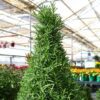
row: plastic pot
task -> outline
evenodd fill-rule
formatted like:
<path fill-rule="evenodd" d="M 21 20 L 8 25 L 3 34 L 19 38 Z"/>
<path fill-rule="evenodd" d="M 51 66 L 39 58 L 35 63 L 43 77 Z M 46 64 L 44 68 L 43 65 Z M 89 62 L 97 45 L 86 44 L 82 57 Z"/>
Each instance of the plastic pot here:
<path fill-rule="evenodd" d="M 84 74 L 82 75 L 80 75 L 80 81 L 88 81 L 88 75 Z"/>
<path fill-rule="evenodd" d="M 100 75 L 98 75 L 96 79 L 97 82 L 100 82 Z"/>
<path fill-rule="evenodd" d="M 89 76 L 89 80 L 90 82 L 95 81 L 96 81 L 96 76 L 90 75 Z"/>

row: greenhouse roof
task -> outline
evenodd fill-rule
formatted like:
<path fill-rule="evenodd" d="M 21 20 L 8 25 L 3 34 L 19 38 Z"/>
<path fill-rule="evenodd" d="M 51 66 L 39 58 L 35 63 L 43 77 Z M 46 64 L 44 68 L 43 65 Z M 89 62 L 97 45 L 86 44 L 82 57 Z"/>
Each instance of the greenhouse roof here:
<path fill-rule="evenodd" d="M 35 18 L 29 15 L 34 11 L 38 11 L 39 10 L 41 5 L 49 5 L 51 1 L 54 1 L 55 5 L 57 9 L 56 13 L 58 13 L 61 17 L 64 22 L 64 26 L 66 26 L 60 31 L 62 32 L 64 37 L 63 38 L 62 42 L 63 46 L 68 53 L 67 54 L 71 55 L 72 53 L 75 54 L 78 52 L 82 51 L 80 50 L 89 51 L 100 52 L 100 0 L 0 0 L 0 41 L 5 41 L 10 42 L 14 41 L 18 46 L 23 46 L 27 48 L 29 51 L 30 44 L 30 40 L 32 34 L 32 39 L 34 40 L 34 29 L 32 28 L 32 24 L 33 25 L 37 23 Z M 34 42 L 33 40 L 32 42 L 34 45 Z"/>

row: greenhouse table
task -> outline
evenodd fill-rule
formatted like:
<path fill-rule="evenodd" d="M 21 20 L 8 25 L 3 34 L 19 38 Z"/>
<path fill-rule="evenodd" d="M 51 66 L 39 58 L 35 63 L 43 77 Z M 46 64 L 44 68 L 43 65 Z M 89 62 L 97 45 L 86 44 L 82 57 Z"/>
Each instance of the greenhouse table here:
<path fill-rule="evenodd" d="M 86 86 L 87 85 L 94 86 L 92 85 L 99 86 L 100 86 L 100 82 L 95 82 L 83 81 L 76 81 L 80 84 L 82 84 Z"/>

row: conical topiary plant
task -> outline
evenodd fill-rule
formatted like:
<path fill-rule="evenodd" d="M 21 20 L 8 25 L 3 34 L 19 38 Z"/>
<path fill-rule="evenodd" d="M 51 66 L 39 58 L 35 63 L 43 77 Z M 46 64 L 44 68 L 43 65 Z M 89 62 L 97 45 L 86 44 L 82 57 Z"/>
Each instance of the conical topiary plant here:
<path fill-rule="evenodd" d="M 72 81 L 70 69 L 68 60 L 65 56 L 65 53 L 62 47 L 61 42 L 61 35 L 60 30 L 62 29 L 63 25 L 63 24 L 59 15 L 55 14 L 55 8 L 53 5 L 48 7 L 45 6 L 41 7 L 40 12 L 39 10 L 38 14 L 35 14 L 36 19 L 38 20 L 38 24 L 35 26 L 36 32 L 36 39 L 35 48 L 34 52 L 29 60 L 28 60 L 30 68 L 27 69 L 23 77 L 20 90 L 18 94 L 17 100 L 86 100 L 88 99 L 83 99 L 80 96 L 81 91 L 79 91 L 79 87 Z"/>

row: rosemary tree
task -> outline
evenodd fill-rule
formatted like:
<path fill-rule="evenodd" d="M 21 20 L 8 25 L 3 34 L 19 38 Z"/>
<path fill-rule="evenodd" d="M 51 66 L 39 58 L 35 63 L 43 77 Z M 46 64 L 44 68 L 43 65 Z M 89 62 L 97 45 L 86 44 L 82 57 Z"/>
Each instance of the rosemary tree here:
<path fill-rule="evenodd" d="M 71 74 L 68 59 L 64 56 L 66 55 L 65 52 L 62 47 L 61 42 L 61 35 L 60 30 L 61 30 L 63 26 L 63 21 L 62 23 L 61 19 L 58 14 L 55 14 L 55 8 L 53 5 L 48 7 L 45 6 L 41 7 L 40 12 L 39 10 L 38 14 L 35 14 L 36 19 L 38 20 L 38 24 L 35 26 L 36 32 L 36 40 L 34 53 L 32 53 L 32 55 L 30 59 L 28 60 L 30 68 L 27 69 L 24 75 L 22 80 L 21 85 L 20 91 L 19 91 L 17 100 L 88 100 L 86 99 L 82 99 L 82 97 L 80 97 L 80 94 L 79 87 L 73 82 Z"/>

